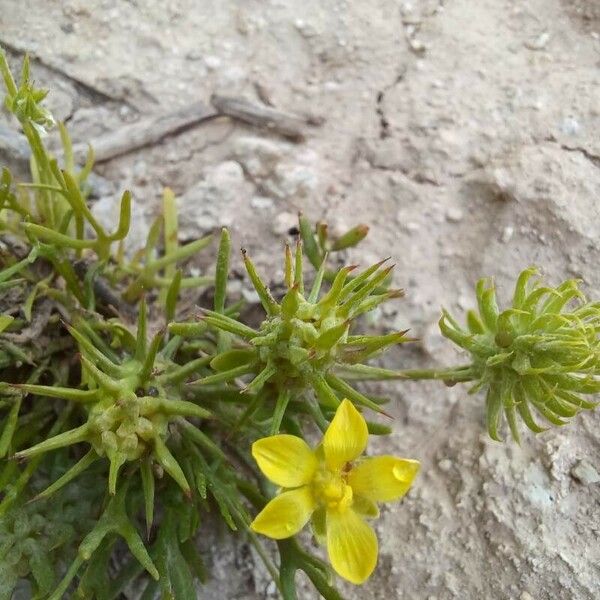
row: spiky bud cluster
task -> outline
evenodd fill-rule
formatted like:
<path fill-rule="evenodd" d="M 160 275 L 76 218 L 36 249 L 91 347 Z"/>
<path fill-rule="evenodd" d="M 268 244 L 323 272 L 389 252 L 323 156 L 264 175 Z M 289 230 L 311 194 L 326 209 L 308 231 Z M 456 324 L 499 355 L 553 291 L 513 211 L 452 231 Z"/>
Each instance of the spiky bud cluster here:
<path fill-rule="evenodd" d="M 298 243 L 294 257 L 288 245 L 285 252 L 285 282 L 287 291 L 280 302 L 276 301 L 256 270 L 253 263 L 244 250 L 243 257 L 246 269 L 267 316 L 258 330 L 244 325 L 232 318 L 212 311 L 206 311 L 202 319 L 211 327 L 236 334 L 244 342 L 236 348 L 216 355 L 210 363 L 216 374 L 199 380 L 197 384 L 207 384 L 226 381 L 242 375 L 252 374 L 252 378 L 245 388 L 245 393 L 270 393 L 278 400 L 270 430 L 277 432 L 288 401 L 306 396 L 311 390 L 324 410 L 334 410 L 338 405 L 342 394 L 355 402 L 381 412 L 380 407 L 370 399 L 353 388 L 335 373 L 336 368 L 358 365 L 388 346 L 406 341 L 405 331 L 379 336 L 351 335 L 351 329 L 357 318 L 388 300 L 402 295 L 402 291 L 384 287 L 394 266 L 384 267 L 384 260 L 351 277 L 356 266 L 343 267 L 334 275 L 327 293 L 321 294 L 325 273 L 325 261 L 321 265 L 309 292 L 304 291 L 302 243 Z"/>
<path fill-rule="evenodd" d="M 48 94 L 47 90 L 36 88 L 30 80 L 30 69 L 28 56 L 24 58 L 22 68 L 20 85 L 17 87 L 12 79 L 7 72 L 1 71 L 8 92 L 5 97 L 4 102 L 8 111 L 13 113 L 22 121 L 28 121 L 37 128 L 40 133 L 45 133 L 47 128 L 51 128 L 54 124 L 54 120 L 51 114 L 41 103 Z"/>
<path fill-rule="evenodd" d="M 147 314 L 146 303 L 142 302 L 139 313 L 137 335 L 132 353 L 120 357 L 82 320 L 77 327 L 67 327 L 79 346 L 86 390 L 25 384 L 14 386 L 26 392 L 60 398 L 82 404 L 87 410 L 87 420 L 83 425 L 50 438 L 18 453 L 17 457 L 31 457 L 50 450 L 81 442 L 89 442 L 96 456 L 109 458 L 110 465 L 108 486 L 111 493 L 115 494 L 119 469 L 128 461 L 135 461 L 145 455 L 150 455 L 179 485 L 187 494 L 191 489 L 180 466 L 165 444 L 168 434 L 168 424 L 180 416 L 206 418 L 211 416 L 209 412 L 193 403 L 182 400 L 176 385 L 206 364 L 206 359 L 201 358 L 181 366 L 170 361 L 169 354 L 173 347 L 163 346 L 164 330 L 157 333 L 147 345 Z M 91 457 L 84 466 L 91 464 Z"/>
<path fill-rule="evenodd" d="M 538 280 L 531 280 L 538 273 L 533 267 L 521 272 L 516 284 L 511 307 L 503 311 L 498 310 L 493 282 L 488 279 L 479 280 L 476 290 L 478 312 L 469 311 L 467 317 L 467 329 L 462 328 L 445 310 L 440 321 L 442 334 L 470 353 L 473 364 L 469 367 L 471 378 L 477 382 L 473 390 L 486 389 L 487 424 L 490 437 L 500 440 L 498 431 L 503 413 L 507 421 L 513 438 L 519 442 L 517 414 L 533 432 L 540 432 L 544 430 L 534 419 L 531 407 L 553 425 L 563 425 L 581 410 L 594 408 L 595 404 L 582 396 L 600 392 L 600 380 L 597 375 L 600 346 L 598 340 L 598 328 L 600 324 L 600 303 L 587 303 L 575 280 L 568 280 L 555 288 L 545 286 Z"/>

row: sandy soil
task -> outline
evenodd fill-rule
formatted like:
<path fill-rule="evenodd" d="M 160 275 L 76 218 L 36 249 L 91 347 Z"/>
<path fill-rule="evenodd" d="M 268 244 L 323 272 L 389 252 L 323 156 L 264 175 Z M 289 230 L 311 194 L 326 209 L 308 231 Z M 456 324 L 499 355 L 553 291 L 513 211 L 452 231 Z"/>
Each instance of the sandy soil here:
<path fill-rule="evenodd" d="M 478 276 L 494 275 L 505 298 L 519 269 L 537 263 L 554 283 L 564 277 L 582 277 L 587 293 L 600 297 L 600 137 L 600 5 L 597 0 L 341 0 L 199 1 L 115 0 L 0 0 L 0 41 L 14 51 L 32 51 L 39 80 L 52 87 L 51 102 L 79 142 L 125 123 L 222 92 L 269 100 L 277 108 L 325 117 L 324 125 L 312 128 L 305 143 L 296 145 L 226 120 L 209 123 L 151 148 L 101 166 L 98 171 L 122 187 L 131 188 L 137 200 L 136 229 L 141 237 L 157 208 L 162 185 L 170 184 L 180 196 L 185 235 L 193 236 L 224 224 L 231 226 L 236 243 L 246 245 L 261 268 L 272 268 L 273 254 L 282 248 L 298 209 L 339 229 L 363 221 L 373 228 L 359 259 L 363 264 L 388 255 L 397 262 L 396 283 L 407 289 L 407 297 L 382 313 L 373 325 L 382 329 L 409 328 L 423 340 L 388 357 L 388 366 L 453 363 L 462 359 L 438 336 L 436 323 L 441 304 L 459 313 L 473 304 L 472 287 Z M 437 384 L 381 385 L 393 398 L 395 434 L 372 448 L 421 459 L 423 472 L 405 502 L 384 510 L 378 525 L 381 562 L 374 578 L 361 589 L 346 588 L 348 599 L 405 599 L 582 600 L 600 597 L 600 413 L 581 415 L 572 425 L 537 436 L 526 435 L 521 447 L 490 442 L 483 431 L 483 398 Z M 245 544 L 224 542 L 210 548 L 214 579 L 198 598 L 273 598 L 273 587 Z M 99 199 L 94 210 L 110 220 L 117 195 Z"/>

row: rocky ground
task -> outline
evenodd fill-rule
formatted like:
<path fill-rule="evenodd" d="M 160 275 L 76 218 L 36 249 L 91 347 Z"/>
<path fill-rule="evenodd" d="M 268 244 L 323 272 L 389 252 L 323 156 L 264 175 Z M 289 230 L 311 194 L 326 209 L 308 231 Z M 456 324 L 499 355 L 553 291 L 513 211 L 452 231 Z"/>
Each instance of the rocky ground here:
<path fill-rule="evenodd" d="M 33 53 L 36 77 L 51 88 L 50 104 L 80 142 L 146 116 L 208 98 L 214 92 L 241 95 L 291 112 L 325 118 L 322 125 L 309 128 L 306 141 L 298 145 L 222 118 L 100 166 L 96 169 L 119 188 L 131 188 L 137 201 L 135 226 L 141 242 L 167 183 L 179 194 L 184 236 L 194 237 L 223 225 L 231 226 L 235 242 L 248 248 L 260 269 L 278 280 L 282 269 L 273 266 L 299 210 L 340 230 L 362 221 L 372 228 L 359 259 L 362 265 L 390 255 L 397 264 L 395 283 L 407 289 L 407 298 L 386 309 L 372 325 L 382 329 L 410 328 L 422 341 L 387 358 L 390 366 L 457 362 L 460 358 L 439 336 L 436 323 L 441 304 L 458 313 L 473 305 L 472 286 L 479 276 L 494 275 L 505 298 L 517 272 L 537 263 L 552 282 L 575 276 L 584 279 L 586 292 L 600 297 L 600 137 L 600 5 L 597 0 L 346 0 L 202 1 L 115 0 L 0 0 L 0 40 L 16 59 L 24 50 Z M 521 447 L 490 442 L 483 430 L 483 398 L 437 384 L 411 383 L 383 386 L 394 399 L 395 433 L 379 447 L 423 461 L 423 471 L 406 501 L 385 510 L 378 526 L 381 550 L 378 572 L 363 589 L 346 589 L 349 599 L 405 599 L 582 600 L 600 597 L 600 413 L 580 415 L 572 425 L 537 436 L 526 435 Z M 225 540 L 207 546 L 214 579 L 199 598 L 273 598 L 273 587 L 246 545 Z M 98 199 L 94 211 L 111 219 L 117 194 Z M 253 300 L 240 277 L 240 291 Z"/>

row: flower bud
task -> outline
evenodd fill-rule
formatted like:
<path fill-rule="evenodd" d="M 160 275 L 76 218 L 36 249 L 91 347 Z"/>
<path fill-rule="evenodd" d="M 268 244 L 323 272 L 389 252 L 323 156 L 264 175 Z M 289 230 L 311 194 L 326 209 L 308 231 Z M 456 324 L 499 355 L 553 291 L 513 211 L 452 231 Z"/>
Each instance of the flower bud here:
<path fill-rule="evenodd" d="M 600 304 L 586 302 L 576 280 L 567 280 L 554 289 L 532 279 L 538 272 L 531 268 L 522 272 L 516 284 L 511 307 L 503 311 L 498 309 L 493 281 L 483 278 L 477 285 L 478 312 L 470 311 L 467 316 L 467 328 L 462 328 L 445 310 L 440 321 L 442 334 L 470 353 L 472 362 L 470 369 L 476 382 L 474 389 L 486 389 L 487 423 L 489 435 L 496 440 L 501 440 L 498 431 L 503 414 L 508 424 L 513 438 L 519 442 L 517 414 L 533 432 L 540 432 L 545 429 L 536 423 L 531 409 L 552 424 L 561 426 L 581 410 L 594 408 L 595 404 L 582 396 L 600 391 L 598 372 L 599 347 L 597 333 L 600 322 Z"/>

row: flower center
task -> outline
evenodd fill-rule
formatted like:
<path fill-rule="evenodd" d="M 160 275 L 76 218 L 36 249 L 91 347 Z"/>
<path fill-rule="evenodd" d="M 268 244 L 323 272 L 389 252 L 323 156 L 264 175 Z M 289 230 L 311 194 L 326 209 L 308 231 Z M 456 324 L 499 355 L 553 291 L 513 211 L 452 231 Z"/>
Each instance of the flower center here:
<path fill-rule="evenodd" d="M 314 496 L 318 503 L 327 508 L 336 508 L 340 510 L 345 510 L 351 506 L 353 498 L 352 488 L 347 484 L 347 472 L 334 471 L 323 465 L 317 472 L 313 482 L 313 490 Z"/>

